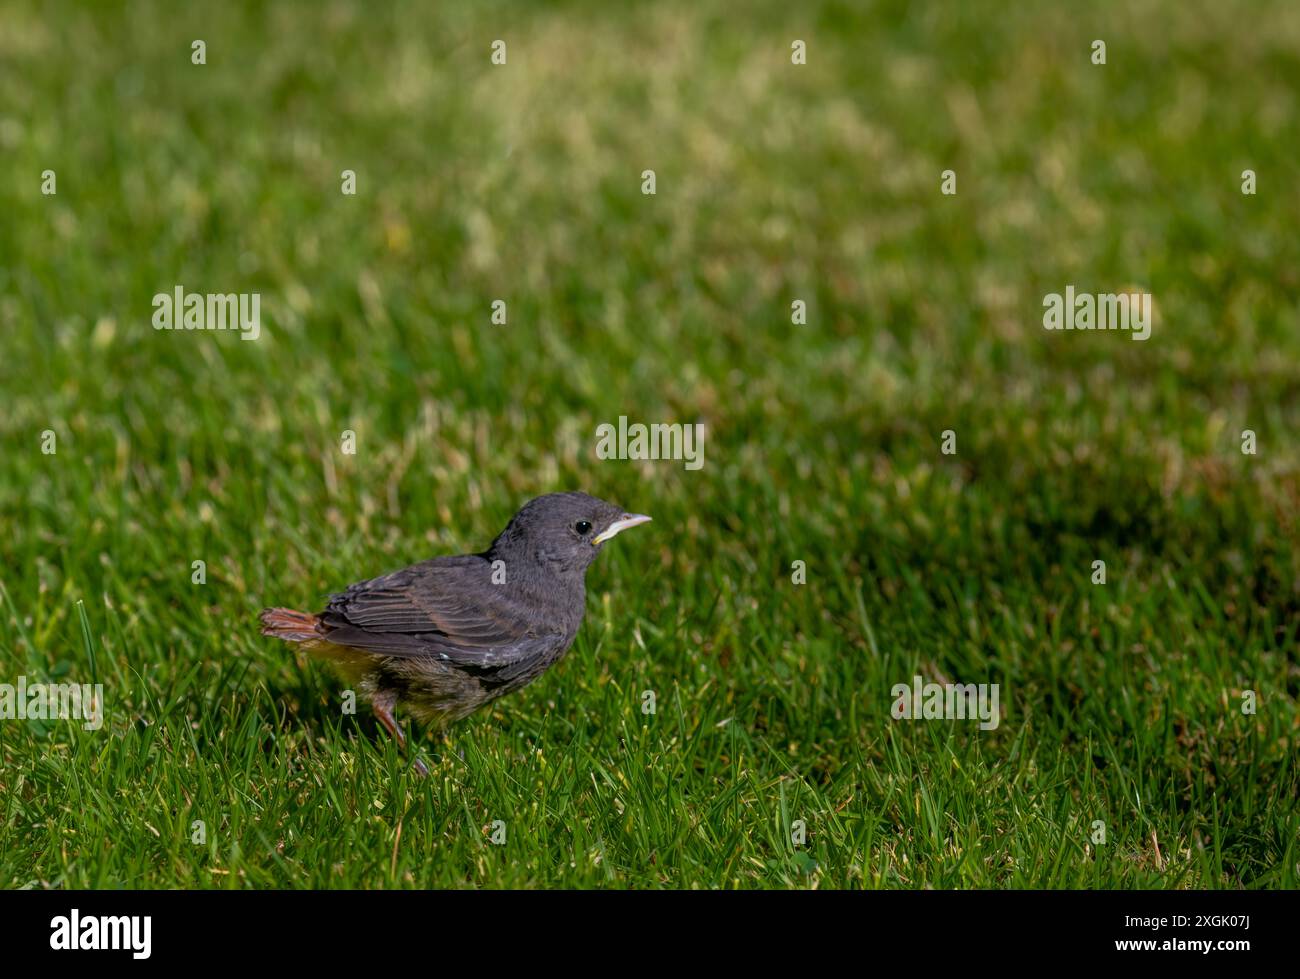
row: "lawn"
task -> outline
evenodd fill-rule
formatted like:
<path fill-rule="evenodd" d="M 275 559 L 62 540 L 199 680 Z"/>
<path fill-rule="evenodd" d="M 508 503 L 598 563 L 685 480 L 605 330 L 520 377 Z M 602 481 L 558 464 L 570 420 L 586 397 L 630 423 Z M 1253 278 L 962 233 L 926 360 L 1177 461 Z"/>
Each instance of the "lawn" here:
<path fill-rule="evenodd" d="M 1267 888 L 1300 886 L 1300 558 L 1295 547 L 1300 500 L 1300 8 L 1293 1 L 646 3 L 86 3 L 10 0 L 0 7 L 0 681 L 103 683 L 103 728 L 60 720 L 0 721 L 0 887 Z M 432 774 L 421 780 L 367 711 L 343 713 L 341 684 L 324 666 L 257 632 L 263 605 L 319 610 L 331 591 L 429 556 L 483 550 L 524 500 L 578 488 L 655 518 L 611 543 L 588 575 L 587 620 L 569 657 L 533 684 L 445 732 L 414 732 Z M 1044 330 L 1044 297 L 1065 291 L 1150 293 L 1152 335 Z M 703 465 L 597 458 L 596 429 L 619 421 L 705 425 Z M 186 292 L 260 295 L 261 335 L 154 329 L 154 295 Z M 892 718 L 892 688 L 923 681 L 999 685 L 1000 723 Z"/>

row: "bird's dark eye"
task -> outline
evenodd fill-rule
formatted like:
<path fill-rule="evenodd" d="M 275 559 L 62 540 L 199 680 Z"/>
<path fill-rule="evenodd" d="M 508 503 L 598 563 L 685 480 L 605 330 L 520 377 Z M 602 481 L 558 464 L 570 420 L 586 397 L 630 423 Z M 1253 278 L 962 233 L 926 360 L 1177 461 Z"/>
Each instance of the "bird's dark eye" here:
<path fill-rule="evenodd" d="M 574 528 L 578 534 L 584 536 L 589 533 L 592 528 L 591 523 L 585 520 L 581 520 L 576 523 Z"/>

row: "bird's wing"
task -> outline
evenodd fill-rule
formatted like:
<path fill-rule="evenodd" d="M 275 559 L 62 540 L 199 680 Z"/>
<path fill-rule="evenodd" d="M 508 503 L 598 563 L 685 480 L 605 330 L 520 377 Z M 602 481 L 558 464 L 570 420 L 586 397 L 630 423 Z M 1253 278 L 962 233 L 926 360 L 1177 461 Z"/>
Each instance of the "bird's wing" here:
<path fill-rule="evenodd" d="M 438 658 L 475 670 L 495 671 L 536 655 L 543 647 L 553 644 L 557 637 L 531 624 L 501 586 L 491 584 L 490 564 L 476 557 L 428 562 L 349 587 L 346 591 L 332 596 L 321 618 L 328 642 L 399 658 Z"/>

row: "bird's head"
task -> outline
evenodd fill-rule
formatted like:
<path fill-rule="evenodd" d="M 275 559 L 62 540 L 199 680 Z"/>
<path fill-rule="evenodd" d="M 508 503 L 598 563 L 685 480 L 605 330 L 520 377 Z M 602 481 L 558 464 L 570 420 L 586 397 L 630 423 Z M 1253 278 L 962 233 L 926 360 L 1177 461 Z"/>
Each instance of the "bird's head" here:
<path fill-rule="evenodd" d="M 489 554 L 510 563 L 512 559 L 532 562 L 561 576 L 582 575 L 606 543 L 624 530 L 651 520 L 648 516 L 630 513 L 618 506 L 580 492 L 565 492 L 545 495 L 531 500 L 519 510 L 493 544 Z"/>

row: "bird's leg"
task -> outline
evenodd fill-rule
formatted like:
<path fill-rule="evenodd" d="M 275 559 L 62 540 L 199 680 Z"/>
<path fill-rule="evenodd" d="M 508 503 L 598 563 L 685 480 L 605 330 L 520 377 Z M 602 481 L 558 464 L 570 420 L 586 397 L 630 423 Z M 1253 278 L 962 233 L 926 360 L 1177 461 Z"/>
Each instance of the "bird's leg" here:
<path fill-rule="evenodd" d="M 372 709 L 380 722 L 401 748 L 405 749 L 406 743 L 405 735 L 393 715 L 393 710 L 396 700 L 396 695 L 394 691 L 379 691 L 372 700 Z"/>
<path fill-rule="evenodd" d="M 396 691 L 385 690 L 378 693 L 372 700 L 372 709 L 380 722 L 403 750 L 407 747 L 407 741 L 405 734 L 393 715 L 393 711 L 396 701 Z M 413 763 L 415 770 L 422 776 L 427 776 L 429 772 L 427 767 L 421 759 L 416 758 Z"/>

